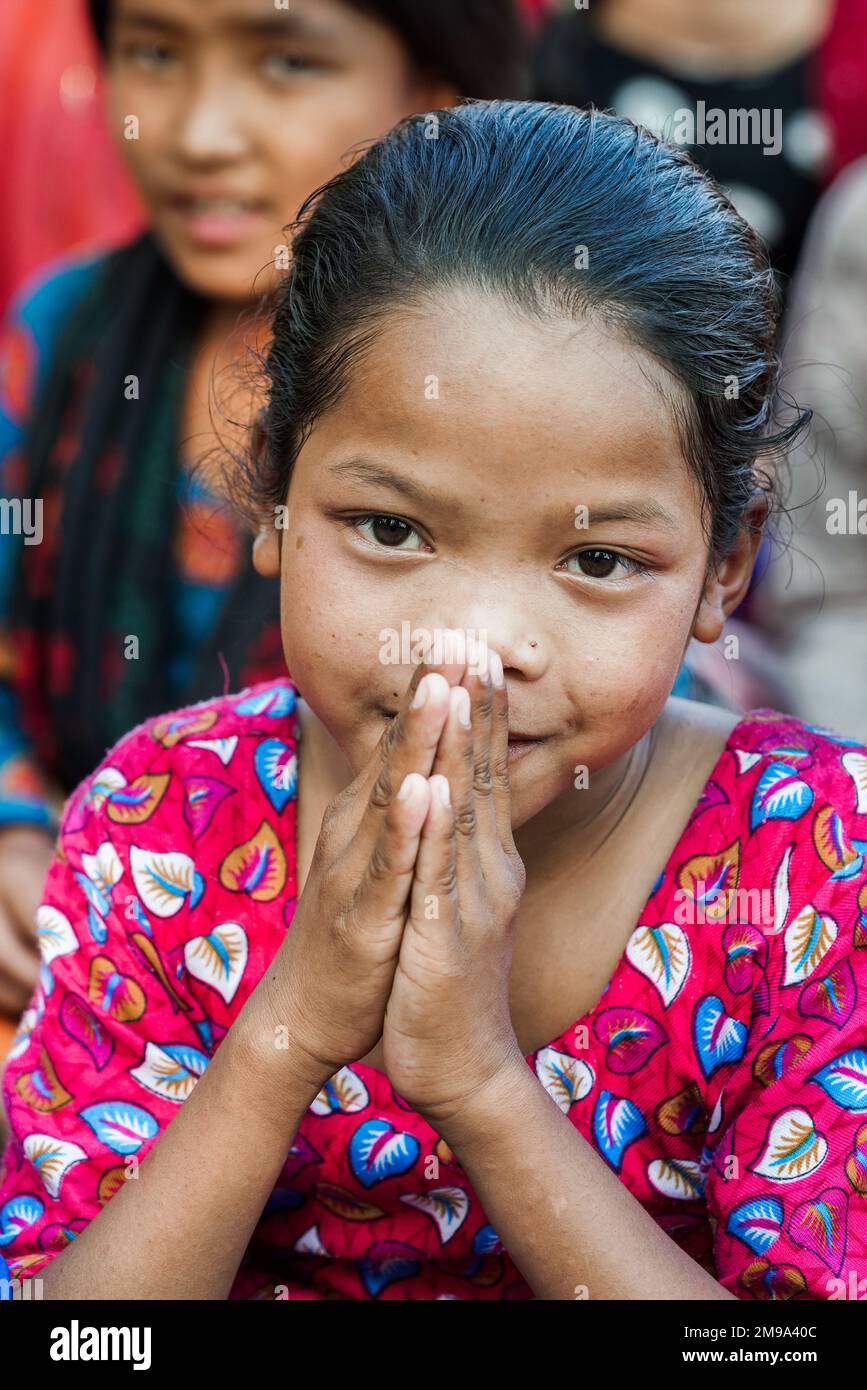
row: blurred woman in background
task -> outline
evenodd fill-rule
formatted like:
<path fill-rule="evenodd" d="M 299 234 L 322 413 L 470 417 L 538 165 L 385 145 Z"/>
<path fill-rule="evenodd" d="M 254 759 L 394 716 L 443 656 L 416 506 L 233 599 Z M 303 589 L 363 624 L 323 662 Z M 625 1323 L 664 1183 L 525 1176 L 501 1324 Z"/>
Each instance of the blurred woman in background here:
<path fill-rule="evenodd" d="M 90 15 L 104 55 L 111 126 L 150 218 L 150 230 L 114 253 L 57 263 L 17 298 L 4 330 L 0 444 L 4 495 L 22 499 L 17 535 L 0 537 L 0 1011 L 17 1015 L 31 993 L 39 969 L 33 923 L 63 798 L 120 734 L 155 712 L 286 672 L 280 649 L 277 588 L 252 570 L 249 541 L 219 495 L 216 479 L 191 469 L 215 441 L 208 393 L 211 373 L 231 367 L 246 346 L 264 346 L 252 305 L 286 265 L 285 227 L 307 194 L 334 174 L 352 148 L 379 137 L 407 114 L 454 104 L 461 96 L 522 96 L 522 34 L 511 0 L 441 0 L 433 7 L 410 0 L 293 0 L 291 11 L 255 0 L 90 0 Z M 222 438 L 247 424 L 261 402 L 239 387 L 227 401 Z"/>

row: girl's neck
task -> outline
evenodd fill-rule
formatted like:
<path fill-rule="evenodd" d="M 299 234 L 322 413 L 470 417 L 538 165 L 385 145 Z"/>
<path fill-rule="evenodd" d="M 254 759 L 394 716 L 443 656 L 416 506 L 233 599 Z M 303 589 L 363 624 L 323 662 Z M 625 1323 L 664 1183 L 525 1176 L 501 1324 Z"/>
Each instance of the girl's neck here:
<path fill-rule="evenodd" d="M 832 0 L 741 0 L 728 0 L 724 6 L 696 0 L 608 0 L 599 8 L 595 28 L 600 38 L 636 56 L 659 64 L 663 69 L 687 71 L 698 76 L 718 77 L 746 75 L 780 67 L 810 51 L 822 40 L 831 19 Z"/>

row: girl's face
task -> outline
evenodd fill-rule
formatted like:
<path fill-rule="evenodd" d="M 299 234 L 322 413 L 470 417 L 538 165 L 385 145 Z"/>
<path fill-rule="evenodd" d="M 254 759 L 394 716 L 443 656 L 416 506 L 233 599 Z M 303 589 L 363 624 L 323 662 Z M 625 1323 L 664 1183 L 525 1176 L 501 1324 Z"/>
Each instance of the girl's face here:
<path fill-rule="evenodd" d="M 196 291 L 217 300 L 246 301 L 267 288 L 279 269 L 284 225 L 294 218 L 304 197 L 339 170 L 344 156 L 353 145 L 379 137 L 407 114 L 453 103 L 457 94 L 445 84 L 424 80 L 414 72 L 400 39 L 390 29 L 339 0 L 293 0 L 289 9 L 269 0 L 114 0 L 108 69 L 108 106 L 113 129 L 151 218 L 151 224 L 179 277 Z"/>
<path fill-rule="evenodd" d="M 665 706 L 691 635 L 712 643 L 748 586 L 757 540 L 748 536 L 706 585 L 700 493 L 681 453 L 671 410 L 682 389 L 654 358 L 590 322 L 520 318 L 496 298 L 454 291 L 390 316 L 363 359 L 356 361 L 343 401 L 319 420 L 297 458 L 280 530 L 266 523 L 256 541 L 259 572 L 281 576 L 284 651 L 293 680 L 356 771 L 365 763 L 407 686 L 414 662 L 388 634 L 456 628 L 477 633 L 505 662 L 512 730 L 542 740 L 510 765 L 514 824 L 519 826 L 561 796 L 575 806 L 576 768 L 593 773 L 618 761 L 650 729 Z"/>

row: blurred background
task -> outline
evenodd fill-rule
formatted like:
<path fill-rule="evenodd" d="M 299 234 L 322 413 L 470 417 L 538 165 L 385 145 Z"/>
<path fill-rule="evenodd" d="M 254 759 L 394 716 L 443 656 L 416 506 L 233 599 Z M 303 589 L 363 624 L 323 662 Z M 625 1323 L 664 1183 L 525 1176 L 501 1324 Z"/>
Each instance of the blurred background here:
<path fill-rule="evenodd" d="M 612 110 L 686 143 L 766 241 L 784 302 L 782 413 L 792 399 L 815 410 L 813 426 L 779 478 L 785 505 L 762 543 L 749 596 L 715 648 L 692 645 L 674 693 L 742 710 L 767 705 L 867 742 L 867 0 L 568 0 L 292 0 L 50 0 L 4 0 L 0 12 L 0 148 L 4 153 L 5 215 L 0 223 L 0 456 L 4 498 L 43 498 L 40 544 L 0 534 L 0 1017 L 1 1057 L 39 970 L 32 923 L 64 798 L 116 737 L 149 714 L 281 671 L 276 595 L 250 570 L 248 538 L 225 505 L 217 478 L 194 468 L 214 439 L 208 410 L 210 373 L 232 368 L 243 343 L 259 340 L 255 304 L 286 222 L 356 143 L 380 135 L 403 115 L 470 97 L 528 97 Z M 750 139 L 714 142 L 709 112 L 758 112 Z M 116 388 L 119 366 L 147 407 L 132 425 Z M 118 634 L 132 631 L 150 638 L 142 661 L 121 661 Z M 258 405 L 253 395 L 231 411 L 242 427 Z M 119 508 L 138 519 L 117 539 Z M 274 25 L 291 16 L 291 44 Z"/>

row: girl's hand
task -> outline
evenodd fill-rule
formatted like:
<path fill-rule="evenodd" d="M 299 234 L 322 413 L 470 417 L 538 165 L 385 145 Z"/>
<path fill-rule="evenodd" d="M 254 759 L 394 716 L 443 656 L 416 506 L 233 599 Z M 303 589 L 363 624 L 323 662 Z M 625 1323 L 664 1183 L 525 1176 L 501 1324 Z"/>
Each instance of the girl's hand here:
<path fill-rule="evenodd" d="M 460 686 L 451 690 L 449 715 L 439 746 L 431 780 L 431 805 L 423 826 L 412 887 L 411 904 L 383 1027 L 384 1066 L 397 1093 L 435 1125 L 460 1112 L 464 1100 L 518 1060 L 525 1067 L 509 1012 L 509 982 L 515 921 L 525 885 L 525 870 L 512 838 L 508 760 L 508 699 L 499 655 L 490 653 L 490 672 L 465 673 Z M 448 785 L 452 804 L 445 804 L 439 793 Z M 471 728 L 461 722 L 461 714 L 470 719 Z"/>
<path fill-rule="evenodd" d="M 449 681 L 423 663 L 415 669 L 397 716 L 385 731 L 371 759 L 353 782 L 327 806 L 308 877 L 290 926 L 274 960 L 248 1002 L 255 1014 L 263 1006 L 269 1026 L 288 1029 L 293 1066 L 302 1065 L 305 1081 L 318 1087 L 345 1065 L 364 1056 L 378 1042 L 400 948 L 421 830 L 431 800 L 428 779 L 448 710 Z M 427 698 L 418 707 L 411 704 L 417 690 Z"/>
<path fill-rule="evenodd" d="M 45 878 L 54 855 L 53 840 L 45 831 L 22 825 L 0 831 L 0 1013 L 17 1020 L 27 1004 L 37 983 L 40 961 L 36 924 L 36 912 L 41 901 Z"/>

